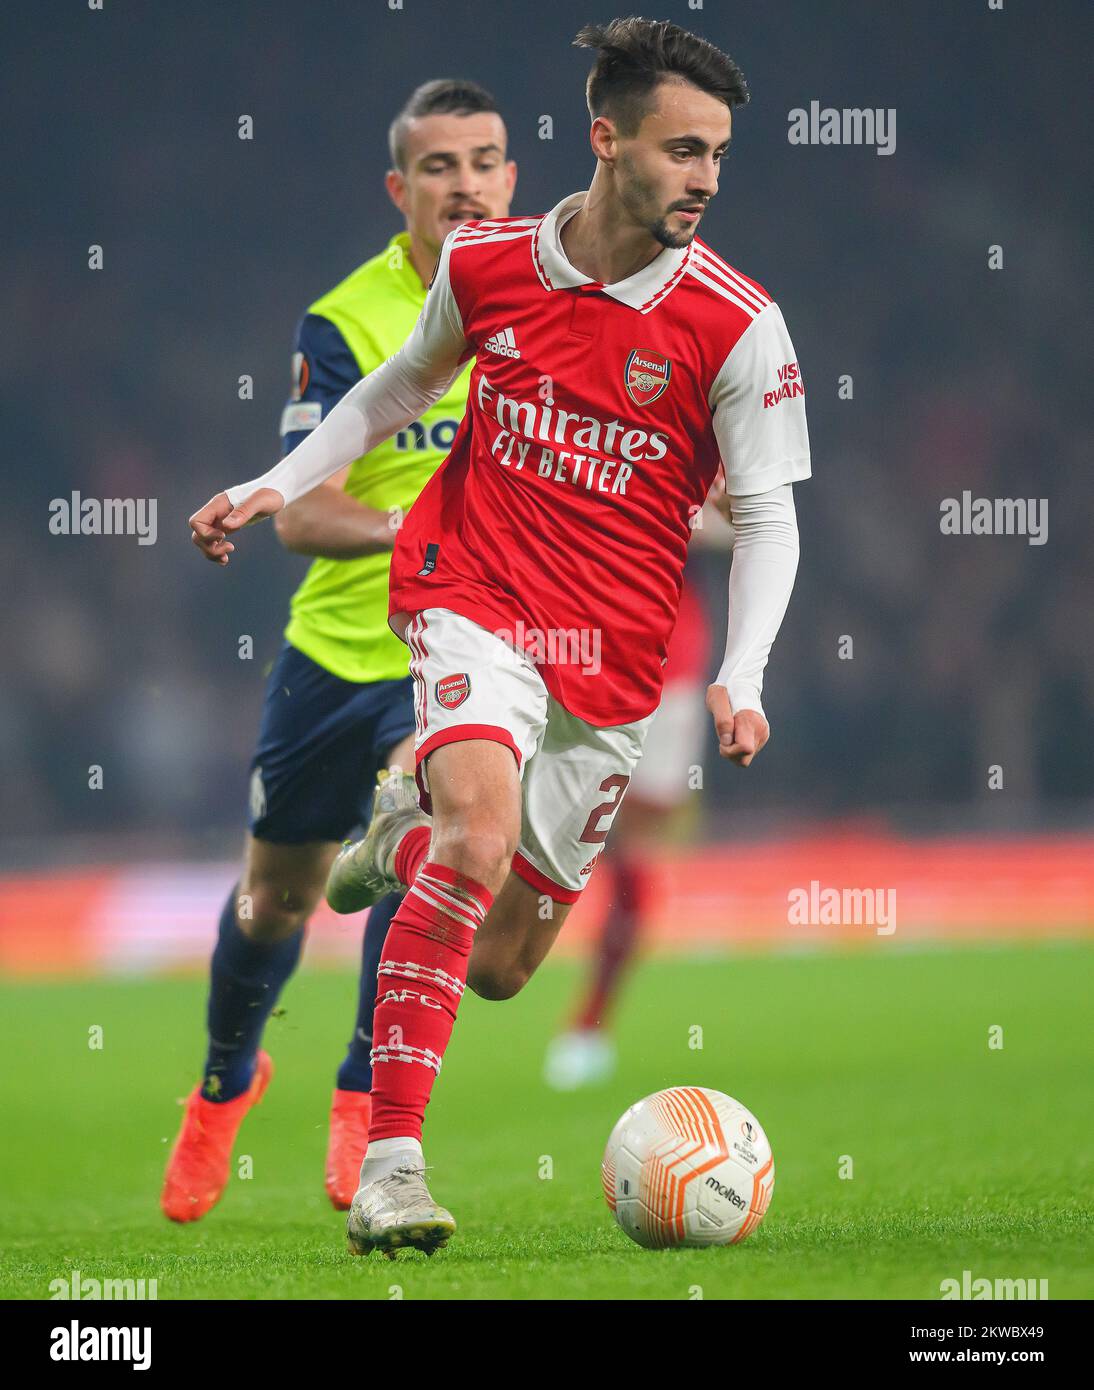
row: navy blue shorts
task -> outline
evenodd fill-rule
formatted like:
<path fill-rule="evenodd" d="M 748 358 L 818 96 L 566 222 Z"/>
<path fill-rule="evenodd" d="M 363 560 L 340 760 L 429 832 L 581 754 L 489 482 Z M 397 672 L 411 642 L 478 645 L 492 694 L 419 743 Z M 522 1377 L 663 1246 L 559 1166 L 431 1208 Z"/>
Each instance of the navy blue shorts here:
<path fill-rule="evenodd" d="M 361 684 L 338 678 L 286 642 L 269 676 L 258 743 L 251 767 L 249 827 L 253 836 L 266 841 L 295 844 L 321 840 L 342 841 L 355 826 L 367 824 L 376 777 L 392 747 L 415 729 L 412 677 Z"/>

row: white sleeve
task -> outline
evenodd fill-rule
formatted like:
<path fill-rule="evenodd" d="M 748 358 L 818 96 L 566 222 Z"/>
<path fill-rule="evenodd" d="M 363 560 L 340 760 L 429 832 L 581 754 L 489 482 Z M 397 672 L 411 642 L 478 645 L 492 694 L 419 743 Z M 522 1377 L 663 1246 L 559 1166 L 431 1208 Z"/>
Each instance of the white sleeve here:
<path fill-rule="evenodd" d="M 729 581 L 729 618 L 725 656 L 714 683 L 726 687 L 734 714 L 748 708 L 763 714 L 761 695 L 764 668 L 790 599 L 798 564 L 799 546 L 792 484 L 787 482 L 765 493 L 729 497 L 735 538 Z"/>
<path fill-rule="evenodd" d="M 453 232 L 446 238 L 426 301 L 412 332 L 401 349 L 352 387 L 316 429 L 262 477 L 225 489 L 230 502 L 236 507 L 259 488 L 270 487 L 283 494 L 286 506 L 418 418 L 445 394 L 469 354 L 460 311 L 451 287 L 449 265 Z"/>
<path fill-rule="evenodd" d="M 809 445 L 805 409 L 805 392 L 794 348 L 778 305 L 771 302 L 755 317 L 728 355 L 711 388 L 708 399 L 713 412 L 712 423 L 725 473 L 727 493 L 736 497 L 763 492 L 810 476 Z"/>

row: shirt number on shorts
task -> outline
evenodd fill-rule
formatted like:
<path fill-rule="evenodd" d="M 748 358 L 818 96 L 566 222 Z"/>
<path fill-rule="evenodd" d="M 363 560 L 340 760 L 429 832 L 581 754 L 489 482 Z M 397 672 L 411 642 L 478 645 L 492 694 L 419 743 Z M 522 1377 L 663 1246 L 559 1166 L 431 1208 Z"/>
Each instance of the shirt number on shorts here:
<path fill-rule="evenodd" d="M 579 838 L 580 843 L 603 844 L 606 840 L 609 828 L 599 829 L 598 822 L 607 815 L 613 815 L 618 808 L 622 796 L 630 780 L 630 775 L 614 774 L 600 784 L 599 791 L 612 791 L 610 799 L 599 804 L 593 809 Z"/>

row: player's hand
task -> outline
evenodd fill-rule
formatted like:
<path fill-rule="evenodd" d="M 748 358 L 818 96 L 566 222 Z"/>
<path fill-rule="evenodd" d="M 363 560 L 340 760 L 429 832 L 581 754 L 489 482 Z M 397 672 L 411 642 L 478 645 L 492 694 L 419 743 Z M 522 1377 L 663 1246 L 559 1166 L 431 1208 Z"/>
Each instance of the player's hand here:
<path fill-rule="evenodd" d="M 758 711 L 746 709 L 734 714 L 726 687 L 711 683 L 707 691 L 706 704 L 713 718 L 719 742 L 719 755 L 743 767 L 748 767 L 769 739 L 769 725 Z"/>
<path fill-rule="evenodd" d="M 284 508 L 284 497 L 274 488 L 260 488 L 236 508 L 224 492 L 219 493 L 189 518 L 193 542 L 210 561 L 225 566 L 234 547 L 226 537 L 247 526 L 275 514 Z"/>

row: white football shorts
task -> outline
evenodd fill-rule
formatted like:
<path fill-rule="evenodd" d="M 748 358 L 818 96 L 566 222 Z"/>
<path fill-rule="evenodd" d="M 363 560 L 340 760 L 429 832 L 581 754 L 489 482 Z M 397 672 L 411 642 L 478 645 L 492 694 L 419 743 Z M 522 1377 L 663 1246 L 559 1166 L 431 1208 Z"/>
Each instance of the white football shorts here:
<path fill-rule="evenodd" d="M 601 729 L 571 714 L 549 694 L 535 663 L 525 651 L 449 609 L 429 608 L 412 616 L 404 636 L 411 651 L 410 672 L 415 682 L 416 776 L 424 810 L 431 811 L 426 758 L 445 743 L 481 738 L 507 745 L 516 757 L 522 786 L 522 833 L 512 869 L 537 890 L 563 903 L 576 902 L 595 864 L 640 757 L 652 715 L 631 723 Z"/>

